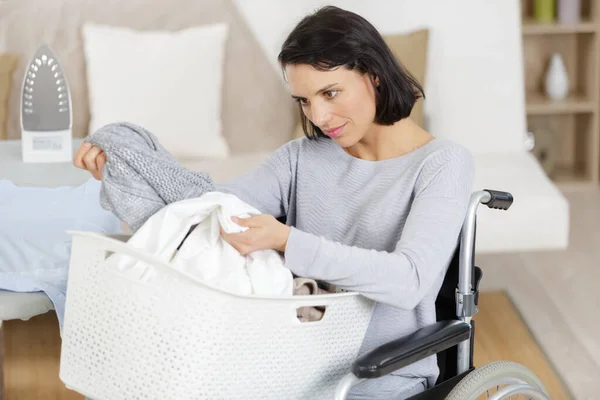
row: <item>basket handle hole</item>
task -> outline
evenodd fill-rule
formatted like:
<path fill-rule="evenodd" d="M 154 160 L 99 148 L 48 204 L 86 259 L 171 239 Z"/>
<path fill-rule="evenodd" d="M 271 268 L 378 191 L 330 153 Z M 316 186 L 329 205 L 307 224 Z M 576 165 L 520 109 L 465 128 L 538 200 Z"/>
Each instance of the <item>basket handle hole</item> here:
<path fill-rule="evenodd" d="M 109 257 L 115 253 L 112 251 L 105 251 L 104 260 L 105 260 Z"/>
<path fill-rule="evenodd" d="M 323 305 L 321 306 L 306 306 L 297 308 L 296 311 L 298 320 L 302 323 L 309 323 L 321 321 L 325 315 L 327 306 Z"/>

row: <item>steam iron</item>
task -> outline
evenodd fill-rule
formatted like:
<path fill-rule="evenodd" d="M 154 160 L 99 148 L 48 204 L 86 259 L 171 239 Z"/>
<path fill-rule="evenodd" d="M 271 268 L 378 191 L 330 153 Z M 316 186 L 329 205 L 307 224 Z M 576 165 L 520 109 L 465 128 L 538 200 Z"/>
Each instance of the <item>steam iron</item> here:
<path fill-rule="evenodd" d="M 70 90 L 64 73 L 56 57 L 51 50 L 48 45 L 44 44 L 38 48 L 25 72 L 22 88 L 21 117 L 22 143 L 22 158 L 24 162 L 70 162 L 72 158 L 72 114 Z"/>

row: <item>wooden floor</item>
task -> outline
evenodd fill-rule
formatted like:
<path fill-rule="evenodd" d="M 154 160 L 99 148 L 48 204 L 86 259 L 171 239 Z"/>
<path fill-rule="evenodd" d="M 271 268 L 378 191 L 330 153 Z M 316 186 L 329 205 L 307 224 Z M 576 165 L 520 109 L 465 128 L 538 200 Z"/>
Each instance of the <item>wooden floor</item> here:
<path fill-rule="evenodd" d="M 31 400 L 35 399 L 54 400 L 82 400 L 83 396 L 66 389 L 58 377 L 59 371 L 60 338 L 55 314 L 48 313 L 26 321 L 6 321 L 4 328 L 5 374 L 4 376 L 6 400 Z M 491 361 L 502 360 L 509 360 L 517 362 L 531 369 L 547 387 L 553 400 L 561 400 L 570 398 L 562 387 L 559 379 L 530 334 L 510 300 L 503 292 L 480 293 L 480 311 L 476 316 L 477 330 L 475 344 L 475 365 L 480 366 Z"/>
<path fill-rule="evenodd" d="M 549 363 L 532 336 L 528 328 L 523 322 L 517 310 L 505 292 L 480 292 L 479 307 L 479 312 L 474 318 L 476 325 L 474 363 L 476 368 L 492 361 L 505 360 L 514 361 L 530 369 L 543 382 L 552 400 L 567 400 L 572 398 L 563 386 L 560 378 Z"/>
<path fill-rule="evenodd" d="M 85 397 L 67 389 L 59 378 L 60 338 L 57 318 L 55 312 L 50 312 L 33 318 L 28 321 L 14 320 L 4 322 L 4 352 L 5 356 L 4 371 L 5 399 L 10 400 L 83 400 Z"/>

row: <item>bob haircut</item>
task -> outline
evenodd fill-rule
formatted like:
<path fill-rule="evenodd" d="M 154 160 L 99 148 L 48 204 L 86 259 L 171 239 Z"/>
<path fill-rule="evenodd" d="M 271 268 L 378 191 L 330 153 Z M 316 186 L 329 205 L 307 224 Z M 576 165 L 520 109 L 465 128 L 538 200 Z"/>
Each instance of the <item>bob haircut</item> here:
<path fill-rule="evenodd" d="M 278 57 L 278 61 L 283 71 L 287 65 L 306 64 L 323 71 L 336 68 L 341 66 L 379 79 L 379 86 L 375 87 L 376 91 L 376 113 L 374 122 L 381 125 L 390 125 L 409 116 L 417 100 L 425 97 L 423 89 L 417 80 L 402 66 L 375 27 L 361 16 L 334 6 L 326 6 L 303 18 L 296 26 L 284 42 Z M 316 139 L 320 137 L 328 137 L 305 116 L 300 105 L 300 116 L 304 134 L 310 139 Z"/>

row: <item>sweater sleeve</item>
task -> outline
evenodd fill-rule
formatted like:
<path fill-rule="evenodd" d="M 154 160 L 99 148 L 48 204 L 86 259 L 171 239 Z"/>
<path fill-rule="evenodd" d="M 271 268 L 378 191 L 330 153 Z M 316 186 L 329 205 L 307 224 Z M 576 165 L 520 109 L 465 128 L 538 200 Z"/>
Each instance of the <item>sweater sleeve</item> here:
<path fill-rule="evenodd" d="M 410 310 L 420 303 L 438 277 L 444 273 L 456 248 L 470 197 L 474 176 L 473 162 L 469 152 L 456 154 L 443 163 L 435 165 L 428 180 L 417 189 L 400 239 L 393 252 L 379 251 L 350 246 L 292 228 L 285 250 L 286 267 L 299 276 L 325 281 L 347 290 L 356 291 L 373 300 Z"/>
<path fill-rule="evenodd" d="M 287 215 L 293 178 L 293 161 L 296 147 L 293 141 L 285 144 L 276 150 L 256 168 L 247 172 L 227 183 L 215 185 L 217 191 L 233 194 L 245 202 L 252 205 L 263 213 L 272 215 L 278 218 Z"/>

